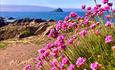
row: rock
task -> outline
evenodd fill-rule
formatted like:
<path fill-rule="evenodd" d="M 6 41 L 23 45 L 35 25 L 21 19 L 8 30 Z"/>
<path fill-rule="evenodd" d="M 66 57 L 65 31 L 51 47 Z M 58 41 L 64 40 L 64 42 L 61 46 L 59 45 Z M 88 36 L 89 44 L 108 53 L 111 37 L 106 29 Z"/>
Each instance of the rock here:
<path fill-rule="evenodd" d="M 41 23 L 40 22 L 39 27 L 34 34 L 36 35 L 37 34 L 43 33 L 47 28 L 49 26 L 48 23 L 44 22 L 46 23 Z"/>
<path fill-rule="evenodd" d="M 52 12 L 62 12 L 64 11 L 60 8 L 57 9 Z"/>
<path fill-rule="evenodd" d="M 6 25 L 5 20 L 5 18 L 1 17 L 0 18 L 0 27 L 5 26 Z"/>
<path fill-rule="evenodd" d="M 0 27 L 1 25 L 0 30 L 0 41 L 3 40 L 14 38 L 16 37 L 16 38 L 20 39 L 31 36 L 36 35 L 42 34 L 45 33 L 44 35 L 46 35 L 48 33 L 49 29 L 48 27 L 52 24 L 51 23 L 57 22 L 56 21 L 51 19 L 51 20 L 48 21 L 40 19 L 33 19 L 27 18 L 15 20 L 14 22 L 6 24 L 8 23 L 4 22 L 6 21 L 5 18 L 1 17 L 0 18 Z M 15 19 L 11 17 L 11 18 L 8 19 Z"/>
<path fill-rule="evenodd" d="M 7 19 L 11 20 L 14 20 L 16 18 L 11 17 Z"/>
<path fill-rule="evenodd" d="M 47 22 L 45 21 L 47 20 L 38 19 L 33 20 L 35 21 L 35 23 Z"/>
<path fill-rule="evenodd" d="M 55 22 L 55 20 L 51 19 L 49 20 L 47 21 L 49 22 Z"/>
<path fill-rule="evenodd" d="M 50 31 L 51 28 L 52 30 L 53 26 L 49 26 L 49 28 L 48 26 L 46 30 L 43 34 L 43 36 L 48 35 Z"/>

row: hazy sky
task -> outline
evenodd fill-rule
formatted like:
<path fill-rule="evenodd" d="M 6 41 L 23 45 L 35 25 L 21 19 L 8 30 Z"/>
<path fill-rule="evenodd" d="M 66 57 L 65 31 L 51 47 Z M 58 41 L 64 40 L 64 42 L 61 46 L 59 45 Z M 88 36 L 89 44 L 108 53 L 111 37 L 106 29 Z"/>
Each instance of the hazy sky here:
<path fill-rule="evenodd" d="M 5 5 L 36 5 L 41 6 L 54 7 L 59 8 L 57 7 L 64 8 L 80 8 L 82 4 L 85 4 L 89 6 L 93 6 L 94 4 L 93 0 L 0 0 L 0 4 Z M 112 7 L 115 8 L 115 0 L 111 0 L 108 2 L 113 2 L 114 6 Z M 98 3 L 101 3 L 101 0 L 97 0 Z"/>

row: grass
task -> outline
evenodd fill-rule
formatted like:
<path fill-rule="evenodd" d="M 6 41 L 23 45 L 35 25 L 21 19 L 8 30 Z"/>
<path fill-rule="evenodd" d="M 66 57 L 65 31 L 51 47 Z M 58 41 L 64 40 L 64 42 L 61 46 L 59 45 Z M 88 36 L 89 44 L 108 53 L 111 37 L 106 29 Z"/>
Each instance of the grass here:
<path fill-rule="evenodd" d="M 115 27 L 110 28 L 106 28 L 104 25 L 101 30 L 100 28 L 100 34 L 101 35 L 97 36 L 93 33 L 94 32 L 90 30 L 86 36 L 87 37 L 82 38 L 78 36 L 77 35 L 77 39 L 72 45 L 68 45 L 70 46 L 66 49 L 65 53 L 67 57 L 68 56 L 71 62 L 71 63 L 75 63 L 76 59 L 76 58 L 80 57 L 84 57 L 88 59 L 87 60 L 86 65 L 87 69 L 91 69 L 89 67 L 90 63 L 94 62 L 95 61 L 100 62 L 98 63 L 102 64 L 102 70 L 114 70 L 115 68 L 115 59 L 113 55 L 112 56 L 113 52 L 111 48 L 113 46 L 115 46 L 115 42 L 114 44 L 115 38 Z M 105 43 L 105 36 L 107 35 L 112 35 L 113 42 L 108 44 Z M 80 40 L 80 44 L 76 44 L 78 40 L 79 42 Z"/>
<path fill-rule="evenodd" d="M 0 49 L 2 49 L 6 47 L 6 44 L 0 41 Z"/>

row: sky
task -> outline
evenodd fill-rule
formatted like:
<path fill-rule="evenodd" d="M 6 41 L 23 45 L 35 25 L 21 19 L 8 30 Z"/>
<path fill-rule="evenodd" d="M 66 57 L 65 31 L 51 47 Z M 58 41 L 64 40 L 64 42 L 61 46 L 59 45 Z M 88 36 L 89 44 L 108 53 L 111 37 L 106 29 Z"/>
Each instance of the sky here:
<path fill-rule="evenodd" d="M 41 6 L 49 7 L 56 8 L 60 8 L 58 7 L 63 8 L 80 8 L 82 4 L 86 4 L 88 6 L 94 6 L 94 4 L 93 0 L 0 0 L 0 5 L 28 5 Z M 109 2 L 113 2 L 113 8 L 115 8 L 115 0 L 109 0 Z M 101 0 L 97 0 L 97 3 L 101 3 Z"/>

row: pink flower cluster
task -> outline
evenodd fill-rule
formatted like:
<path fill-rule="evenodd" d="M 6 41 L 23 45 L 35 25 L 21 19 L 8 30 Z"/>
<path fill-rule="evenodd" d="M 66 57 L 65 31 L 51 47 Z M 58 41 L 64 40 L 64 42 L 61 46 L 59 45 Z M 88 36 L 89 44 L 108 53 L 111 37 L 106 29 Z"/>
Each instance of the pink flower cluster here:
<path fill-rule="evenodd" d="M 107 12 L 112 9 L 112 3 L 111 3 L 107 0 L 102 0 L 105 6 L 103 6 L 100 4 L 96 4 L 96 6 L 94 7 L 86 7 L 86 5 L 82 5 L 82 9 L 86 11 L 86 13 L 84 17 L 82 17 L 78 16 L 76 12 L 70 12 L 69 16 L 67 16 L 63 19 L 65 20 L 60 20 L 55 24 L 54 28 L 51 29 L 48 35 L 48 37 L 50 37 L 54 38 L 54 41 L 51 43 L 46 44 L 44 47 L 39 50 L 38 51 L 38 57 L 36 57 L 36 67 L 38 70 L 44 68 L 45 63 L 49 63 L 50 67 L 51 70 L 67 70 L 86 69 L 86 65 L 88 60 L 84 57 L 77 57 L 73 58 L 73 59 L 77 58 L 76 61 L 73 62 L 73 61 L 71 57 L 68 56 L 71 55 L 71 54 L 67 53 L 69 52 L 67 51 L 72 52 L 72 50 L 67 50 L 70 48 L 72 48 L 69 46 L 74 46 L 74 43 L 77 43 L 78 46 L 80 42 L 79 38 L 82 39 L 84 39 L 88 34 L 92 32 L 93 33 L 97 36 L 101 36 L 101 32 L 100 29 L 102 28 L 103 24 L 102 25 L 100 20 L 100 22 L 95 20 L 96 16 L 101 17 L 104 15 L 104 12 Z M 101 68 L 101 64 L 98 63 L 98 62 L 94 62 L 90 64 L 89 67 L 92 70 L 99 70 Z M 106 19 L 107 19 L 105 26 L 107 28 L 111 28 L 112 26 L 111 22 L 110 21 L 111 17 L 110 15 L 106 15 Z M 111 35 L 107 35 L 105 38 L 105 43 L 107 44 L 112 42 L 112 37 Z M 31 65 L 27 65 L 25 68 L 25 70 L 31 70 Z M 70 36 L 70 34 L 68 37 L 68 33 L 72 34 L 74 34 Z M 115 12 L 115 10 L 112 10 L 112 12 Z M 74 49 L 76 49 L 76 47 L 72 47 Z M 114 48 L 113 46 L 112 50 Z M 66 54 L 70 54 L 68 55 Z"/>

